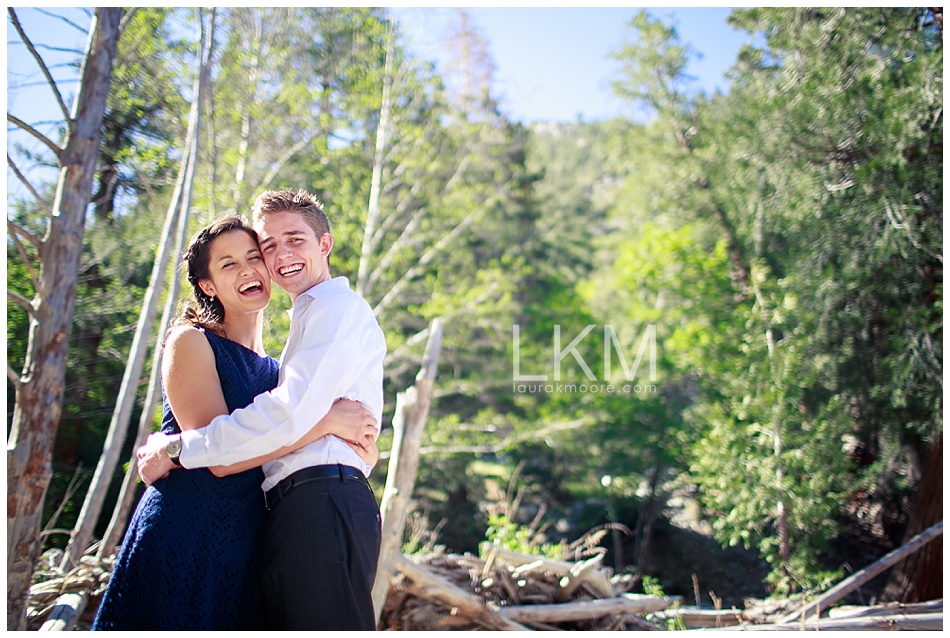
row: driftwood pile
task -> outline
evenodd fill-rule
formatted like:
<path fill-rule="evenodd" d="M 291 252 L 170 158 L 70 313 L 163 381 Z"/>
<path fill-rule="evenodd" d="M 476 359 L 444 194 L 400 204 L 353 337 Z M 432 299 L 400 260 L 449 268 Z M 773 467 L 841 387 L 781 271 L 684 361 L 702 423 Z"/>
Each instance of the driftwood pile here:
<path fill-rule="evenodd" d="M 941 630 L 943 626 L 943 600 L 914 604 L 891 603 L 873 606 L 838 606 L 819 616 L 812 607 L 812 616 L 800 615 L 809 608 L 794 600 L 747 601 L 744 609 L 705 609 L 680 605 L 680 597 L 658 597 L 625 593 L 630 583 L 626 577 L 617 577 L 601 566 L 600 556 L 574 563 L 550 560 L 495 548 L 485 560 L 468 554 L 438 554 L 411 558 L 399 554 L 395 565 L 400 574 L 392 583 L 381 616 L 379 629 L 418 631 L 453 630 L 467 631 L 480 630 L 744 630 L 767 631 L 840 630 L 874 631 L 879 630 Z"/>
<path fill-rule="evenodd" d="M 92 555 L 83 556 L 76 568 L 64 573 L 59 568 L 63 550 L 51 549 L 42 555 L 33 576 L 33 583 L 30 588 L 27 616 L 27 630 L 54 631 L 71 630 L 78 624 L 90 624 L 96 608 L 87 606 L 87 601 L 92 600 L 95 606 L 106 588 L 115 557 L 113 556 L 98 560 Z M 80 619 L 84 615 L 89 617 Z"/>
<path fill-rule="evenodd" d="M 679 597 L 659 597 L 625 593 L 630 584 L 629 578 L 612 576 L 610 570 L 602 566 L 602 554 L 576 562 L 557 561 L 495 547 L 484 559 L 468 554 L 433 555 L 411 558 L 398 554 L 395 566 L 400 575 L 393 581 L 381 613 L 380 628 L 392 630 L 616 630 L 665 628 L 643 619 L 645 614 L 666 609 L 679 602 Z"/>

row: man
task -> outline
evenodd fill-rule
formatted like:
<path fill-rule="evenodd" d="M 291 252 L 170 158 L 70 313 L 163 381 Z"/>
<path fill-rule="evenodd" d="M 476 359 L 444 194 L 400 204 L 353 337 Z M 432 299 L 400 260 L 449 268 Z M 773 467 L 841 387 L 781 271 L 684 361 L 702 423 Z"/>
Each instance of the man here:
<path fill-rule="evenodd" d="M 177 437 L 155 434 L 138 452 L 139 473 L 148 484 L 178 465 L 189 468 L 231 464 L 266 454 L 299 440 L 339 397 L 361 402 L 380 424 L 383 405 L 382 385 L 385 338 L 367 302 L 350 289 L 345 277 L 331 278 L 328 259 L 334 242 L 321 203 L 307 193 L 284 190 L 264 192 L 253 205 L 253 218 L 265 264 L 272 280 L 288 292 L 294 302 L 288 339 L 281 357 L 279 385 L 272 391 L 261 395 L 247 408 L 214 419 L 206 428 L 186 432 Z M 265 499 L 269 510 L 261 553 L 262 586 L 273 629 L 375 630 L 375 617 L 371 594 L 377 566 L 381 533 L 379 508 L 366 480 L 371 468 L 345 441 L 328 436 L 263 466 Z"/>

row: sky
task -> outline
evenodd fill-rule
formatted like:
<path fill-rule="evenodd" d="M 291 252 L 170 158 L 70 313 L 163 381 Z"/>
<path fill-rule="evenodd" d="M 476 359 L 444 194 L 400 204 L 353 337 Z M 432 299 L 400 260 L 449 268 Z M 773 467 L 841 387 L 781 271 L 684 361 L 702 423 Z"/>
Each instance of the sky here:
<path fill-rule="evenodd" d="M 473 24 L 486 38 L 495 66 L 494 89 L 503 110 L 513 119 L 521 121 L 575 121 L 579 116 L 588 121 L 623 115 L 627 107 L 612 95 L 608 82 L 616 75 L 618 65 L 607 56 L 622 45 L 626 25 L 639 9 L 635 7 L 577 8 L 552 7 L 492 8 L 475 6 L 468 9 Z M 708 91 L 727 87 L 723 75 L 735 60 L 738 48 L 748 40 L 748 36 L 729 27 L 725 21 L 731 8 L 648 8 L 655 17 L 674 19 L 680 38 L 702 54 L 702 58 L 689 68 L 690 73 L 698 77 L 700 86 Z M 454 17 L 456 10 L 451 8 L 411 8 L 395 7 L 394 14 L 425 55 L 439 56 L 447 22 Z M 36 15 L 29 10 L 19 10 L 29 35 L 50 44 L 83 47 L 84 37 L 65 23 Z M 23 47 L 8 44 L 8 83 L 15 83 L 15 73 L 22 70 L 33 71 L 32 62 L 23 55 Z M 67 10 L 78 24 L 88 24 L 77 9 Z M 17 35 L 8 24 L 7 43 L 18 42 Z M 22 98 L 14 97 L 12 105 L 26 108 Z M 32 23 L 43 29 L 41 33 L 29 32 Z M 48 37 L 55 31 L 56 39 Z"/>
<path fill-rule="evenodd" d="M 609 82 L 617 76 L 618 64 L 608 56 L 622 45 L 626 26 L 639 9 L 635 7 L 573 8 L 556 7 L 494 8 L 478 6 L 468 8 L 471 23 L 485 37 L 494 64 L 493 93 L 501 108 L 512 120 L 528 123 L 546 121 L 567 122 L 600 120 L 624 115 L 634 116 L 633 108 L 612 95 Z M 727 88 L 724 74 L 734 62 L 740 46 L 748 41 L 749 35 L 733 30 L 726 23 L 730 8 L 648 8 L 652 16 L 673 21 L 682 40 L 702 55 L 686 71 L 697 78 L 698 86 L 708 93 Z M 8 111 L 34 125 L 40 119 L 39 130 L 55 138 L 61 117 L 46 83 L 7 19 L 7 86 L 4 95 Z M 58 81 L 76 73 L 64 65 L 55 65 L 57 49 L 84 49 L 89 17 L 76 7 L 44 8 L 46 14 L 64 14 L 71 22 L 27 8 L 16 10 L 27 34 L 35 41 Z M 437 61 L 444 51 L 442 43 L 449 23 L 457 16 L 457 9 L 446 7 L 411 8 L 394 7 L 394 14 L 420 55 Z M 4 140 L 22 139 L 32 146 L 39 144 L 8 125 Z M 19 191 L 19 181 L 8 175 L 7 187 Z M 75 89 L 75 79 L 61 88 L 65 95 Z"/>
<path fill-rule="evenodd" d="M 503 111 L 513 119 L 527 123 L 535 121 L 573 122 L 580 118 L 589 121 L 631 114 L 630 107 L 612 95 L 609 82 L 615 78 L 619 65 L 608 56 L 622 46 L 626 26 L 640 9 L 635 7 L 577 8 L 550 7 L 514 8 L 470 7 L 468 11 L 472 23 L 486 39 L 495 65 L 494 90 Z M 647 8 L 654 17 L 673 21 L 681 40 L 703 55 L 686 70 L 697 77 L 698 86 L 709 93 L 728 88 L 723 75 L 735 61 L 739 48 L 749 40 L 749 35 L 733 29 L 725 22 L 731 8 Z M 395 14 L 407 33 L 432 56 L 437 56 L 447 22 L 454 17 L 456 10 L 448 8 L 396 8 Z"/>

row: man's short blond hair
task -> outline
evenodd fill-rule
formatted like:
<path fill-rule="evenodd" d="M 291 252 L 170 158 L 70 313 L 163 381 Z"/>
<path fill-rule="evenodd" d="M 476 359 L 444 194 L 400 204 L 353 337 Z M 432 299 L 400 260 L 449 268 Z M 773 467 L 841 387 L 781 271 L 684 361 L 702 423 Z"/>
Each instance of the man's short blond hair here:
<path fill-rule="evenodd" d="M 300 213 L 318 237 L 330 232 L 329 222 L 323 208 L 323 204 L 311 194 L 302 190 L 294 191 L 287 189 L 281 190 L 269 190 L 260 194 L 255 201 L 252 208 L 252 218 L 254 223 L 261 222 L 271 213 L 286 212 L 293 212 Z"/>

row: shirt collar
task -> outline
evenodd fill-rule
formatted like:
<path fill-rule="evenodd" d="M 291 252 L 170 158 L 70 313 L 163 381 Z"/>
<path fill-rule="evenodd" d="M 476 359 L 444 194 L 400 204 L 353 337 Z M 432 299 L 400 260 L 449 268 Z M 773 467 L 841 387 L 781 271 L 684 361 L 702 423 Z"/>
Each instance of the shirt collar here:
<path fill-rule="evenodd" d="M 312 301 L 327 297 L 331 293 L 342 288 L 350 289 L 347 277 L 343 276 L 338 276 L 331 279 L 324 281 L 301 293 L 294 302 L 291 308 L 287 310 L 288 316 L 293 319 L 294 312 L 302 312 Z"/>

